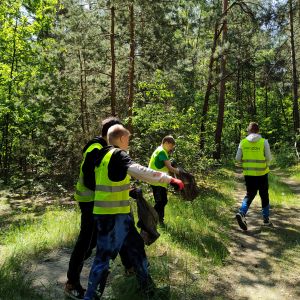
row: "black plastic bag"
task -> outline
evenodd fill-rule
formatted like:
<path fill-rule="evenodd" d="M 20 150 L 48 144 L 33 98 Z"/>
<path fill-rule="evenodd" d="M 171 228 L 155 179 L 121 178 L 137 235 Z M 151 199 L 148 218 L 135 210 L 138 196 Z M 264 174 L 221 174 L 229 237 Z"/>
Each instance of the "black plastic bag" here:
<path fill-rule="evenodd" d="M 142 237 L 146 245 L 150 245 L 155 241 L 157 240 L 160 235 L 157 230 L 157 226 L 159 219 L 158 215 L 156 211 L 152 206 L 152 205 L 145 200 L 143 196 L 142 191 L 141 189 L 135 189 L 130 192 L 130 196 L 135 199 L 136 199 L 137 205 L 138 221 L 137 226 L 142 229 L 141 230 L 140 234 Z"/>

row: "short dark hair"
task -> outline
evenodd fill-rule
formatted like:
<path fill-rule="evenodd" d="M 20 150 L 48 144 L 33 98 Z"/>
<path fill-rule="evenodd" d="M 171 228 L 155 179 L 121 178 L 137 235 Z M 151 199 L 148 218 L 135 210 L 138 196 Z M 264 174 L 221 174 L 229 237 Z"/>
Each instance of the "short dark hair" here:
<path fill-rule="evenodd" d="M 102 129 L 101 133 L 102 137 L 106 137 L 107 135 L 108 129 L 112 126 L 118 124 L 123 125 L 119 119 L 120 118 L 114 117 L 109 117 L 105 119 L 102 122 Z"/>
<path fill-rule="evenodd" d="M 254 133 L 258 133 L 259 131 L 259 127 L 257 123 L 255 122 L 250 122 L 247 129 L 248 131 L 249 132 Z"/>
<path fill-rule="evenodd" d="M 169 135 L 167 136 L 165 136 L 162 140 L 162 144 L 166 143 L 165 142 L 175 145 L 175 138 L 174 140 L 173 136 Z"/>

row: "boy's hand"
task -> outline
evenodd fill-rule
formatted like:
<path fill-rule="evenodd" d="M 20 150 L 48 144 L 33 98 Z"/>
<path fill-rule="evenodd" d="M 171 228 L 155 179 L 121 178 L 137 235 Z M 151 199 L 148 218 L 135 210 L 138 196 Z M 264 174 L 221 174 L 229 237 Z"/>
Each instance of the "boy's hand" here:
<path fill-rule="evenodd" d="M 176 178 L 172 178 L 170 182 L 170 183 L 173 187 L 178 189 L 181 190 L 184 188 L 184 185 L 182 181 Z"/>

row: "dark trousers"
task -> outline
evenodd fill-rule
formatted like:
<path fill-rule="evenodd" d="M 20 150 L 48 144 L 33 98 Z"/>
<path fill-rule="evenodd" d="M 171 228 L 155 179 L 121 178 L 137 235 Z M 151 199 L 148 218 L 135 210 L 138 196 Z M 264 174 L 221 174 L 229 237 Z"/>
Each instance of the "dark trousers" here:
<path fill-rule="evenodd" d="M 70 258 L 69 267 L 67 273 L 68 282 L 75 285 L 80 284 L 80 276 L 83 266 L 85 260 L 91 256 L 92 250 L 96 247 L 97 241 L 97 228 L 96 223 L 94 219 L 93 210 L 94 202 L 79 202 L 79 206 L 81 211 L 81 223 L 79 235 Z M 121 259 L 124 266 L 129 269 L 132 265 L 127 255 L 126 249 L 122 249 L 120 252 Z"/>
<path fill-rule="evenodd" d="M 159 217 L 159 221 L 162 222 L 164 221 L 164 210 L 166 205 L 168 201 L 167 196 L 167 190 L 165 187 L 159 186 L 151 186 L 153 191 L 153 194 L 155 201 L 154 209 L 157 211 Z"/>
<path fill-rule="evenodd" d="M 263 217 L 269 217 L 269 204 L 268 183 L 268 174 L 266 174 L 262 176 L 250 176 L 246 175 L 245 178 L 245 183 L 247 192 L 243 200 L 240 210 L 245 216 L 251 204 L 257 193 L 258 191 L 261 199 Z"/>

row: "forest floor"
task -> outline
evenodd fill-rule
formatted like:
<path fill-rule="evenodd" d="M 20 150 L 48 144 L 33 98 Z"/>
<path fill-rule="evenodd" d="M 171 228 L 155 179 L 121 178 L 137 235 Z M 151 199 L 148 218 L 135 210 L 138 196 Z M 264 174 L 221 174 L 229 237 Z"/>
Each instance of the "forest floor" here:
<path fill-rule="evenodd" d="M 230 231 L 230 239 L 229 254 L 222 267 L 213 267 L 206 280 L 199 282 L 202 292 L 196 299 L 262 299 L 266 300 L 300 299 L 300 253 L 299 248 L 300 234 L 300 182 L 285 179 L 284 174 L 277 174 L 282 182 L 286 183 L 294 193 L 295 199 L 299 201 L 298 207 L 284 206 L 272 208 L 271 213 L 272 226 L 266 227 L 262 225 L 260 200 L 257 196 L 252 204 L 247 217 L 248 231 L 240 230 L 235 220 L 235 213 L 239 206 L 245 192 L 241 174 L 236 174 L 238 184 L 233 192 L 237 204 L 232 210 L 232 225 Z M 35 288 L 52 299 L 63 299 L 63 286 L 66 280 L 66 275 L 71 249 L 65 248 L 50 253 L 31 267 L 35 278 L 34 284 Z M 84 267 L 82 274 L 82 285 L 86 285 L 89 271 L 92 260 L 90 259 Z M 116 262 L 115 268 L 122 273 L 120 263 Z M 108 286 L 104 299 L 110 299 Z"/>
<path fill-rule="evenodd" d="M 295 200 L 299 200 L 298 206 L 294 207 L 286 206 L 278 207 L 271 209 L 271 218 L 272 226 L 266 227 L 262 225 L 260 200 L 257 195 L 249 210 L 247 217 L 248 231 L 241 231 L 234 219 L 232 224 L 231 233 L 230 254 L 226 260 L 225 266 L 215 270 L 209 277 L 205 287 L 207 299 L 243 299 L 247 300 L 262 299 L 267 300 L 300 299 L 300 255 L 299 251 L 300 231 L 300 183 L 289 179 L 285 178 L 284 174 L 276 173 L 280 177 L 280 181 L 288 185 L 294 194 Z M 236 174 L 238 180 L 238 184 L 234 192 L 237 203 L 236 212 L 245 194 L 245 192 L 242 175 Z"/>

